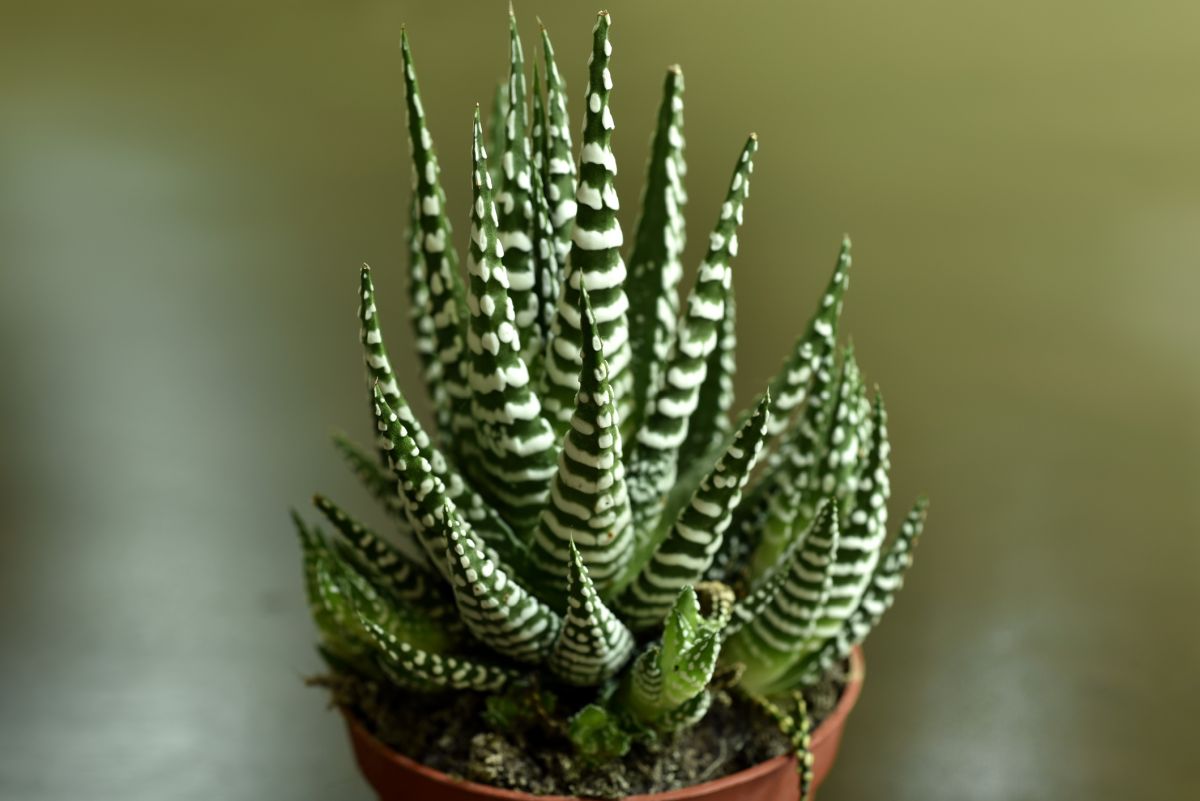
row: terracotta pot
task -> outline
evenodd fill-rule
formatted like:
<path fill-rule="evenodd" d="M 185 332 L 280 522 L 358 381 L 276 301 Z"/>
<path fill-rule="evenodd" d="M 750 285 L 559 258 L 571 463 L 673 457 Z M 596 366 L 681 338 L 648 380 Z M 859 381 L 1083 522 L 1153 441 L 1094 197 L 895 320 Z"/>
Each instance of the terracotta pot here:
<path fill-rule="evenodd" d="M 351 715 L 346 715 L 355 757 L 361 771 L 382 801 L 581 801 L 572 796 L 535 796 L 527 793 L 502 789 L 454 778 L 416 762 L 392 750 L 378 740 Z M 779 756 L 740 772 L 694 786 L 657 794 L 630 796 L 626 801 L 799 801 L 794 757 Z M 864 674 L 862 650 L 856 648 L 851 657 L 850 680 L 833 711 L 814 732 L 812 742 L 814 757 L 814 790 L 821 784 L 834 763 L 847 717 L 859 697 Z"/>

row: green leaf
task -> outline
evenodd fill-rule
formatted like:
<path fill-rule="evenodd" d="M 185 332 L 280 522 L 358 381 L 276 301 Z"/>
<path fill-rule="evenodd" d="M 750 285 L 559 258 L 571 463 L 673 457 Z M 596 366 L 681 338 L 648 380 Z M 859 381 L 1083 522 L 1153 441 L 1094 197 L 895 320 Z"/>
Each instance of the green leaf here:
<path fill-rule="evenodd" d="M 710 236 L 709 248 L 687 302 L 684 317 L 676 333 L 662 382 L 646 411 L 644 423 L 638 430 L 629 460 L 629 488 L 633 505 L 635 530 L 642 532 L 653 531 L 662 512 L 663 502 L 678 477 L 680 449 L 687 437 L 690 416 L 696 411 L 701 387 L 705 380 L 709 356 L 716 347 L 725 311 L 725 299 L 732 286 L 731 260 L 738 250 L 737 230 L 743 216 L 742 210 L 748 191 L 758 139 L 752 134 L 744 146 L 734 171 L 729 190 L 718 220 Z"/>
<path fill-rule="evenodd" d="M 797 505 L 795 483 L 808 476 L 812 465 L 819 456 L 831 402 L 837 332 L 845 292 L 848 287 L 851 243 L 847 236 L 843 241 L 834 270 L 816 312 L 769 386 L 775 408 L 764 458 L 766 467 L 735 514 L 731 532 L 715 560 L 714 578 L 727 578 L 740 572 L 746 559 L 757 550 L 764 535 L 769 506 L 774 503 L 777 511 L 788 515 Z M 781 540 L 767 546 L 749 573 L 753 579 L 771 565 L 770 553 L 782 553 Z M 771 536 L 786 538 L 794 525 L 774 532 Z"/>
<path fill-rule="evenodd" d="M 571 718 L 569 726 L 569 736 L 579 756 L 587 762 L 595 764 L 603 764 L 622 757 L 628 752 L 632 744 L 632 738 L 623 730 L 618 719 L 601 706 L 590 703 Z"/>
<path fill-rule="evenodd" d="M 533 529 L 548 496 L 550 480 L 556 469 L 556 437 L 531 386 L 529 370 L 521 355 L 521 342 L 509 289 L 509 275 L 500 258 L 502 249 L 497 237 L 496 212 L 482 144 L 482 126 L 476 109 L 474 131 L 472 228 L 468 271 L 470 275 L 469 309 L 471 313 L 468 343 L 470 358 L 471 411 L 482 458 L 469 462 L 473 478 L 505 518 L 523 537 Z"/>
<path fill-rule="evenodd" d="M 556 613 L 530 593 L 485 550 L 482 542 L 464 523 L 451 503 L 447 502 L 433 517 L 432 524 L 442 535 L 446 549 L 446 559 L 452 574 L 452 584 L 459 610 L 466 625 L 477 638 L 495 651 L 520 662 L 537 663 L 547 660 L 555 646 L 563 621 Z"/>
<path fill-rule="evenodd" d="M 750 562 L 750 576 L 753 580 L 772 568 L 795 539 L 808 528 L 822 498 L 844 501 L 857 474 L 863 391 L 861 376 L 851 349 L 846 349 L 836 392 L 827 387 L 823 372 L 819 372 L 813 384 L 812 401 L 794 435 L 778 454 L 785 459 L 769 477 L 773 482 L 759 544 Z M 814 404 L 824 402 L 819 408 Z"/>
<path fill-rule="evenodd" d="M 629 274 L 626 287 L 629 302 L 635 419 L 630 423 L 636 426 L 643 413 L 646 402 L 656 394 L 675 334 L 679 308 L 678 285 L 683 275 L 682 258 L 686 235 L 684 208 L 687 200 L 683 182 L 685 172 L 683 125 L 683 74 L 677 65 L 667 70 L 643 191 L 640 216 L 629 261 Z"/>
<path fill-rule="evenodd" d="M 779 577 L 770 576 L 764 581 L 774 588 L 765 604 L 755 597 L 756 613 L 745 622 L 747 607 L 735 610 L 735 617 L 743 619 L 743 624 L 727 641 L 724 656 L 725 663 L 741 662 L 745 667 L 741 682 L 750 692 L 760 692 L 811 648 L 832 581 L 830 569 L 838 549 L 839 534 L 836 502 L 825 503 L 812 528 L 778 567 Z"/>
<path fill-rule="evenodd" d="M 858 606 L 875 570 L 886 535 L 890 494 L 889 469 L 889 450 L 886 413 L 881 396 L 876 397 L 871 447 L 863 477 L 858 483 L 855 501 L 842 528 L 836 560 L 831 567 L 832 583 L 828 600 L 816 633 L 822 637 L 835 637 Z M 835 474 L 858 454 L 851 455 L 850 448 L 857 450 L 857 436 L 848 432 L 855 430 L 857 422 L 852 414 L 835 424 L 834 438 L 839 427 L 845 429 L 844 448 L 831 448 L 830 473 Z M 834 464 L 832 454 L 842 453 Z"/>
<path fill-rule="evenodd" d="M 730 415 L 735 398 L 734 379 L 736 371 L 736 311 L 732 285 L 725 299 L 725 313 L 717 333 L 717 344 L 708 356 L 704 382 L 701 386 L 696 409 L 689 421 L 687 438 L 680 449 L 679 465 L 687 465 L 711 460 L 715 451 L 721 447 L 732 433 Z"/>
<path fill-rule="evenodd" d="M 682 587 L 700 580 L 710 568 L 713 556 L 721 546 L 722 538 L 761 450 L 770 413 L 770 400 L 764 397 L 752 418 L 744 424 L 737 436 L 703 481 L 668 533 L 621 597 L 619 604 L 630 626 L 637 630 L 653 627 L 671 605 L 673 600 Z"/>
<path fill-rule="evenodd" d="M 466 376 L 464 327 L 467 317 L 464 285 L 458 269 L 458 257 L 453 242 L 451 226 L 445 212 L 445 195 L 440 184 L 438 159 L 427 127 L 407 33 L 403 31 L 402 42 L 410 140 L 415 171 L 415 192 L 419 198 L 420 242 L 425 272 L 431 292 L 424 314 L 432 324 L 436 342 L 437 366 L 428 366 L 425 376 L 435 408 L 449 407 L 455 444 L 469 454 L 471 444 L 469 434 L 471 427 L 468 388 Z M 418 330 L 430 324 L 420 320 Z"/>
<path fill-rule="evenodd" d="M 376 655 L 374 641 L 362 624 L 363 616 L 371 618 L 392 637 L 433 652 L 443 651 L 454 639 L 445 627 L 424 611 L 390 599 L 376 588 L 367 577 L 339 558 L 316 529 L 308 529 L 293 511 L 293 518 L 303 545 L 306 585 L 312 614 L 320 634 L 324 651 L 336 660 L 365 675 L 373 675 L 372 661 Z"/>
<path fill-rule="evenodd" d="M 661 643 L 653 645 L 643 651 L 626 674 L 618 699 L 621 709 L 639 724 L 666 731 L 696 720 L 697 707 L 705 702 L 696 700 L 706 689 L 715 669 L 721 646 L 720 621 L 702 618 L 693 588 L 689 586 L 681 590 L 665 622 Z"/>
<path fill-rule="evenodd" d="M 866 591 L 856 610 L 845 622 L 837 635 L 826 640 L 820 648 L 795 665 L 773 684 L 773 691 L 785 690 L 800 685 L 808 686 L 816 683 L 836 664 L 846 659 L 854 647 L 863 642 L 892 604 L 896 594 L 902 587 L 906 570 L 911 566 L 914 547 L 923 530 L 929 503 L 924 499 L 920 499 L 906 518 L 897 536 L 877 566 Z"/>
<path fill-rule="evenodd" d="M 378 649 L 380 666 L 393 681 L 402 686 L 419 688 L 425 687 L 486 692 L 495 691 L 517 676 L 516 672 L 506 668 L 479 662 L 460 656 L 443 655 L 421 649 L 397 637 L 376 621 L 364 617 L 362 625 Z"/>
<path fill-rule="evenodd" d="M 487 130 L 488 136 L 488 143 L 487 148 L 490 153 L 497 154 L 503 152 L 505 140 L 505 124 L 508 116 L 509 106 L 509 82 L 502 80 L 496 85 L 491 106 Z M 489 174 L 494 185 L 500 182 L 500 162 L 497 160 L 489 166 Z"/>
<path fill-rule="evenodd" d="M 560 437 L 566 432 L 573 411 L 581 367 L 582 335 L 579 315 L 581 291 L 589 292 L 600 335 L 604 343 L 620 419 L 627 419 L 632 409 L 629 332 L 627 317 L 628 302 L 624 290 L 626 271 L 620 252 L 623 237 L 618 216 L 619 203 L 615 187 L 616 163 L 611 144 L 614 123 L 609 105 L 612 82 L 609 66 L 611 49 L 608 37 L 609 16 L 601 12 L 594 33 L 580 171 L 575 196 L 577 205 L 566 279 L 552 327 L 546 354 L 546 365 L 541 394 L 547 413 Z"/>
<path fill-rule="evenodd" d="M 524 68 L 524 56 L 515 16 L 510 13 L 510 71 L 502 150 L 492 151 L 493 159 L 499 162 L 497 204 L 499 241 L 503 249 L 502 262 L 507 272 L 509 298 L 514 306 L 515 322 L 520 341 L 520 353 L 527 366 L 541 350 L 542 332 L 539 322 L 539 300 L 535 290 L 534 231 L 535 218 L 533 202 L 532 159 L 530 150 L 527 89 Z"/>
<path fill-rule="evenodd" d="M 575 197 L 576 185 L 576 168 L 567 103 L 566 85 L 557 65 L 549 35 L 543 25 L 541 33 L 546 72 L 547 105 L 546 110 L 547 134 L 544 188 L 554 232 L 555 259 L 560 269 L 565 268 L 572 245 L 572 235 L 577 209 Z"/>
<path fill-rule="evenodd" d="M 525 547 L 508 525 L 448 464 L 414 418 L 392 409 L 377 386 L 373 388 L 376 428 L 383 436 L 390 468 L 397 478 L 397 493 L 404 501 L 406 514 L 413 533 L 434 566 L 444 576 L 448 576 L 443 557 L 444 550 L 440 539 L 430 532 L 426 518 L 441 506 L 443 497 L 455 502 L 466 519 L 498 555 L 498 560 L 513 564 L 523 560 Z"/>
<path fill-rule="evenodd" d="M 406 286 L 409 303 L 409 323 L 412 329 L 414 348 L 417 354 L 430 396 L 434 403 L 438 433 L 444 446 L 449 444 L 452 432 L 451 410 L 442 380 L 443 370 L 438 353 L 439 344 L 433 316 L 429 277 L 424 255 L 424 233 L 421 220 L 421 197 L 415 189 L 410 196 L 409 224 L 406 233 L 408 256 L 408 269 Z"/>
<path fill-rule="evenodd" d="M 533 68 L 532 130 L 531 134 L 532 162 L 533 251 L 535 282 L 534 290 L 537 295 L 539 338 L 543 345 L 549 336 L 561 288 L 562 279 L 560 262 L 547 188 L 551 180 L 547 135 L 548 120 L 542 99 L 542 88 L 539 77 L 538 66 L 535 61 Z M 544 350 L 538 354 L 537 364 L 532 366 L 540 380 Z"/>
<path fill-rule="evenodd" d="M 347 514 L 343 509 L 327 498 L 318 494 L 313 497 L 314 506 L 323 514 L 351 547 L 361 565 L 372 572 L 380 584 L 395 598 L 424 607 L 430 615 L 441 618 L 453 608 L 447 605 L 449 599 L 441 586 L 431 581 L 425 565 L 416 564 L 397 548 Z"/>
<path fill-rule="evenodd" d="M 549 659 L 549 668 L 568 684 L 579 686 L 596 686 L 615 675 L 628 660 L 634 645 L 633 636 L 623 623 L 603 604 L 592 582 L 580 553 L 572 541 L 570 545 L 570 571 L 567 584 L 567 598 L 565 619 Z"/>
<path fill-rule="evenodd" d="M 370 494 L 383 505 L 396 528 L 396 544 L 409 559 L 432 571 L 433 567 L 424 550 L 416 539 L 404 507 L 403 499 L 397 492 L 397 481 L 385 459 L 383 466 L 343 435 L 336 433 L 333 437 L 334 445 Z"/>
<path fill-rule="evenodd" d="M 812 381 L 822 368 L 829 368 L 836 345 L 837 331 L 844 302 L 844 296 L 849 286 L 849 270 L 852 262 L 850 238 L 846 235 L 843 239 L 834 269 L 817 310 L 811 319 L 804 333 L 799 337 L 780 370 L 770 383 L 769 388 L 778 410 L 771 429 L 773 440 L 783 434 L 790 426 L 792 412 L 800 409 L 808 403 Z"/>
<path fill-rule="evenodd" d="M 583 362 L 575 410 L 558 459 L 558 469 L 552 484 L 549 504 L 544 510 L 530 550 L 531 562 L 546 598 L 559 598 L 571 564 L 570 550 L 577 546 L 599 593 L 604 594 L 625 571 L 634 552 L 630 505 L 625 485 L 620 427 L 602 344 L 597 332 L 587 293 L 582 296 Z"/>

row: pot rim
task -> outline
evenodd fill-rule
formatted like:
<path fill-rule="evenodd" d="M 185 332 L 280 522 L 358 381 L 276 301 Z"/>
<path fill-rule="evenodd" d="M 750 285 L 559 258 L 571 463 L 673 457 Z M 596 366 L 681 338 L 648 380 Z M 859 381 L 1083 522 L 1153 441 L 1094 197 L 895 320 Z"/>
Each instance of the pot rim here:
<path fill-rule="evenodd" d="M 392 749 L 379 740 L 349 711 L 342 707 L 342 712 L 354 734 L 379 756 L 401 768 L 417 773 L 432 781 L 472 792 L 481 798 L 499 801 L 579 801 L 576 797 L 559 795 L 551 796 L 535 795 L 521 791 L 499 788 L 454 777 L 424 765 Z M 702 783 L 659 793 L 626 797 L 628 801 L 685 801 L 701 794 L 739 786 L 778 769 L 784 763 L 794 760 L 794 756 L 785 754 L 765 761 L 744 770 Z M 861 646 L 855 646 L 850 655 L 850 668 L 847 683 L 834 708 L 812 734 L 812 748 L 816 749 L 821 743 L 842 729 L 842 724 L 859 697 L 865 676 L 865 663 Z"/>

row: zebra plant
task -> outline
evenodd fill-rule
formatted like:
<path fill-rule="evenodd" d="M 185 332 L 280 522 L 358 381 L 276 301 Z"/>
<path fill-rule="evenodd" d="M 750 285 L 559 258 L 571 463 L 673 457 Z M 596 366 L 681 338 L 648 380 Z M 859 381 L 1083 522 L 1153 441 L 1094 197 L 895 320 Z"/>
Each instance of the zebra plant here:
<path fill-rule="evenodd" d="M 392 530 L 377 534 L 322 495 L 314 503 L 336 533 L 329 537 L 295 517 L 303 546 L 308 595 L 325 656 L 337 671 L 411 691 L 507 694 L 530 686 L 592 688 L 592 701 L 568 711 L 564 726 L 582 754 L 609 757 L 622 753 L 633 738 L 681 730 L 705 716 L 717 671 L 776 717 L 804 751 L 808 724 L 800 690 L 817 682 L 868 635 L 900 586 L 926 513 L 920 501 L 888 543 L 889 453 L 886 410 L 878 392 L 870 399 L 852 349 L 838 347 L 838 327 L 852 259 L 845 239 L 818 309 L 776 375 L 740 417 L 733 417 L 734 325 L 732 269 L 758 142 L 752 133 L 735 160 L 730 185 L 686 301 L 677 299 L 685 232 L 683 77 L 677 66 L 667 71 L 636 232 L 626 258 L 615 181 L 608 14 L 595 25 L 578 159 L 572 145 L 565 84 L 546 31 L 530 84 L 515 19 L 510 26 L 511 70 L 488 133 L 501 152 L 489 158 L 478 108 L 474 120 L 469 244 L 462 273 L 407 35 L 402 44 L 414 177 L 408 276 L 411 330 L 436 418 L 436 434 L 420 423 L 399 385 L 384 341 L 371 270 L 363 266 L 358 287 L 361 339 L 368 375 L 376 454 L 339 439 L 338 447 L 388 512 Z"/>

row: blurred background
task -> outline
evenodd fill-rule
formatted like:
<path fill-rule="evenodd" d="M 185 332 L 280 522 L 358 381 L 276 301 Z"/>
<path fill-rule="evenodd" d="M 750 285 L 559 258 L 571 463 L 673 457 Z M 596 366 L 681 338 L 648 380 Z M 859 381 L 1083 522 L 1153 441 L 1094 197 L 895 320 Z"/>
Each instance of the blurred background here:
<path fill-rule="evenodd" d="M 773 371 L 814 306 L 844 230 L 855 237 L 855 268 L 845 319 L 868 377 L 887 389 L 894 449 L 894 519 L 919 491 L 933 497 L 931 519 L 906 591 L 868 645 L 869 680 L 823 800 L 1200 798 L 1194 722 L 1200 718 L 1200 355 L 1200 5 L 1186 0 L 1120 0 L 627 2 L 612 1 L 617 149 L 626 231 L 633 222 L 663 69 L 678 61 L 687 76 L 689 263 L 694 267 L 740 145 L 752 129 L 762 141 L 738 262 L 740 399 L 747 401 Z M 407 22 L 460 242 L 466 239 L 470 116 L 506 69 L 506 4 L 332 0 L 40 2 L 4 3 L 0 68 L 0 797 L 7 799 L 367 799 L 338 718 L 301 678 L 318 669 L 287 512 L 318 488 L 361 512 L 372 508 L 329 446 L 330 431 L 369 432 L 354 312 L 358 263 L 374 265 L 394 354 L 416 395 L 415 355 L 404 344 L 403 231 L 409 182 L 398 33 Z M 529 52 L 539 14 L 553 34 L 578 125 L 593 5 L 522 0 L 516 7 Z"/>

